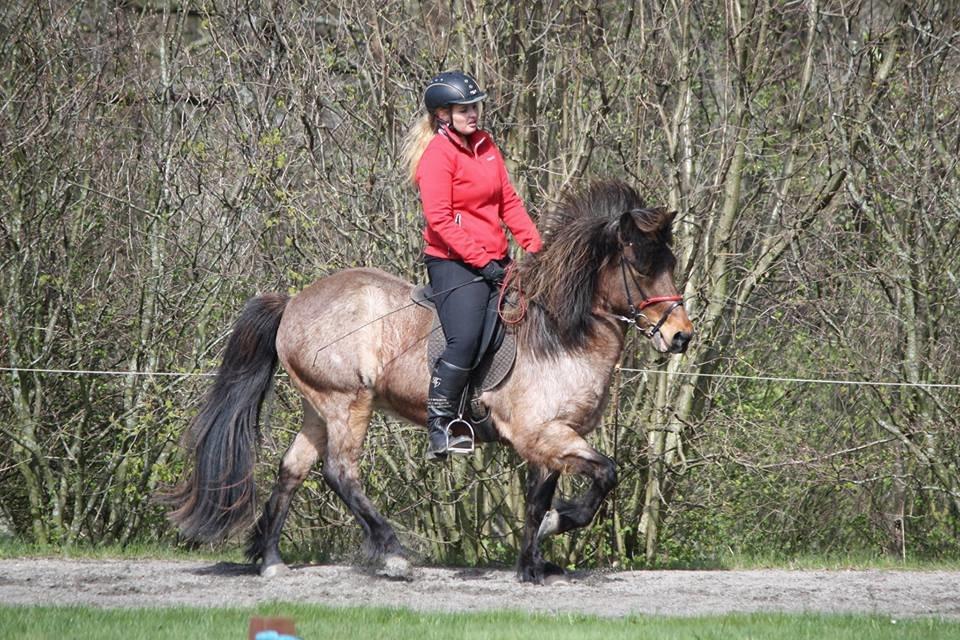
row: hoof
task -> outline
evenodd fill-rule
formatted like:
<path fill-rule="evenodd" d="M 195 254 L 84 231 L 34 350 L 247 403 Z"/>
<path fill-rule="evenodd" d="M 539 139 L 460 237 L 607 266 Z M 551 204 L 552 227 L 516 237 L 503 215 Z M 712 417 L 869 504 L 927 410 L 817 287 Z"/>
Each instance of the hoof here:
<path fill-rule="evenodd" d="M 572 580 L 565 570 L 561 567 L 549 562 L 545 562 L 543 570 L 543 583 L 545 586 L 562 585 L 571 584 Z"/>
<path fill-rule="evenodd" d="M 538 585 L 544 585 L 544 577 L 542 572 L 532 567 L 528 567 L 520 570 L 517 575 L 518 580 L 522 583 Z"/>
<path fill-rule="evenodd" d="M 520 563 L 517 569 L 517 579 L 522 583 L 540 585 L 544 585 L 544 563 L 542 559 L 534 561 L 529 559 Z"/>
<path fill-rule="evenodd" d="M 260 572 L 261 577 L 270 579 L 273 578 L 290 573 L 290 569 L 284 564 L 278 564 L 266 565 L 261 567 Z"/>
<path fill-rule="evenodd" d="M 550 509 L 544 516 L 537 534 L 537 540 L 540 541 L 549 536 L 554 534 L 559 530 L 560 518 L 558 511 L 555 509 Z"/>
<path fill-rule="evenodd" d="M 382 567 L 375 573 L 379 576 L 394 580 L 403 580 L 408 581 L 412 580 L 412 567 L 409 561 L 401 555 L 393 554 L 385 557 Z"/>
<path fill-rule="evenodd" d="M 566 584 L 571 582 L 565 570 L 561 567 L 550 562 L 537 562 L 522 566 L 518 568 L 517 576 L 520 582 L 546 586 L 553 585 Z"/>

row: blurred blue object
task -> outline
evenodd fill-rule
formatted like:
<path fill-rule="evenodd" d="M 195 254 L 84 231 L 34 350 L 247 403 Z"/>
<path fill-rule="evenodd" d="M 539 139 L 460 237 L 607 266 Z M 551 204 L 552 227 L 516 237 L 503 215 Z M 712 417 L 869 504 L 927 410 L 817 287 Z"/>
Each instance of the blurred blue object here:
<path fill-rule="evenodd" d="M 255 636 L 255 640 L 301 640 L 300 638 L 285 634 L 280 634 L 276 631 L 272 630 L 258 632 Z"/>

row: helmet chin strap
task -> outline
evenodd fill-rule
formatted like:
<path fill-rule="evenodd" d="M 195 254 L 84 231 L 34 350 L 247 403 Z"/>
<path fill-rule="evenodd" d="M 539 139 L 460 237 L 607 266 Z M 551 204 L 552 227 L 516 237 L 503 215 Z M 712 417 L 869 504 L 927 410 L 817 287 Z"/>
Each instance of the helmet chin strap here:
<path fill-rule="evenodd" d="M 451 131 L 457 135 L 466 142 L 466 136 L 455 128 L 452 123 L 438 117 L 438 121 L 440 124 L 440 131 L 449 138 L 449 132 Z"/>

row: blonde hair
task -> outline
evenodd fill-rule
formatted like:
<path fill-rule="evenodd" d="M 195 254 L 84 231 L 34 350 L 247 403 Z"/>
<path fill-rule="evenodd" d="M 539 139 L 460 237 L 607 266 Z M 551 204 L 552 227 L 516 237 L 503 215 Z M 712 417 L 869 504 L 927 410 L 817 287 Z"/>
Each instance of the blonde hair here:
<path fill-rule="evenodd" d="M 421 158 L 427 146 L 436 133 L 437 129 L 437 117 L 431 113 L 423 113 L 414 123 L 407 132 L 404 138 L 401 149 L 401 157 L 403 165 L 407 168 L 407 176 L 411 183 L 416 185 L 416 173 Z"/>

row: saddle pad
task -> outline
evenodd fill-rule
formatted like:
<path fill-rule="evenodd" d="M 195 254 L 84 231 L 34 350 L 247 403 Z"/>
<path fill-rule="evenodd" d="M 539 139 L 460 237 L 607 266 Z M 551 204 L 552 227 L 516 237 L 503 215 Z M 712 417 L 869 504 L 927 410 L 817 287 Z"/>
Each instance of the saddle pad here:
<path fill-rule="evenodd" d="M 488 353 L 475 368 L 471 380 L 472 386 L 480 388 L 484 391 L 491 390 L 502 382 L 511 371 L 515 360 L 516 352 L 516 343 L 514 330 L 508 327 L 504 334 L 501 346 L 492 355 Z M 432 364 L 439 357 L 446 347 L 446 338 L 436 312 L 433 316 L 433 323 L 428 341 L 427 362 Z"/>

